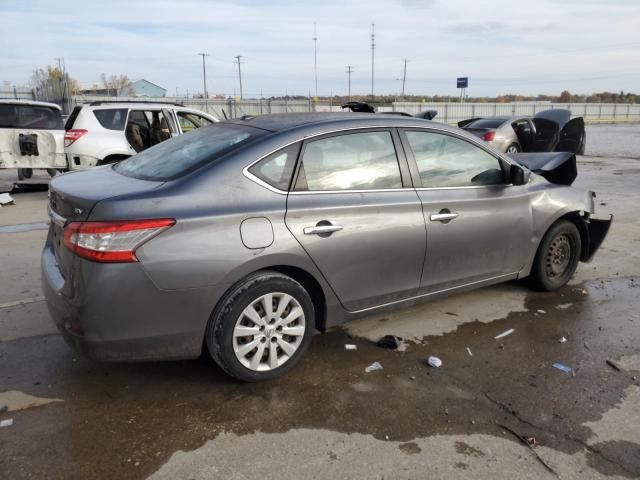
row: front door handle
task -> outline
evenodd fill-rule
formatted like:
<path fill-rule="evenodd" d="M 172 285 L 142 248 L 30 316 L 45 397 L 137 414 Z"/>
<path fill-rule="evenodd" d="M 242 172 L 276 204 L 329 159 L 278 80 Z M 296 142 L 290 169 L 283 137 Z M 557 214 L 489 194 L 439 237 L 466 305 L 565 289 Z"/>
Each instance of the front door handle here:
<path fill-rule="evenodd" d="M 430 215 L 430 217 L 429 217 L 431 221 L 438 221 L 443 223 L 447 223 L 454 219 L 458 217 L 458 214 L 452 212 L 448 209 L 442 209 L 439 213 Z"/>
<path fill-rule="evenodd" d="M 303 231 L 305 235 L 316 235 L 327 236 L 335 232 L 343 229 L 343 226 L 339 225 L 335 225 L 325 221 L 319 222 L 315 226 L 309 227 L 304 227 Z"/>

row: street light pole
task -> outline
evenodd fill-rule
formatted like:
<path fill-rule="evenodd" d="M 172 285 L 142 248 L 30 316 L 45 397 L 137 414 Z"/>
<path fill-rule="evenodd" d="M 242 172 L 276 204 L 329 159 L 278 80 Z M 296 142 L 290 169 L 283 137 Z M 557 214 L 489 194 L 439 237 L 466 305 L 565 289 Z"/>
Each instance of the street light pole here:
<path fill-rule="evenodd" d="M 202 56 L 203 76 L 203 86 L 204 90 L 203 94 L 205 99 L 207 99 L 208 95 L 206 83 L 206 70 L 205 57 L 207 56 L 211 56 L 207 53 L 198 53 L 198 55 Z"/>
<path fill-rule="evenodd" d="M 350 103 L 351 99 L 351 75 L 353 71 L 353 66 L 349 65 L 348 64 L 346 73 L 348 74 L 348 100 Z"/>
<path fill-rule="evenodd" d="M 242 101 L 243 95 L 242 77 L 241 72 L 241 63 L 240 59 L 243 57 L 241 55 L 237 55 L 239 56 L 234 57 L 238 66 L 239 83 L 240 91 L 240 98 Z"/>
<path fill-rule="evenodd" d="M 375 23 L 370 26 L 372 27 L 371 40 L 371 95 L 372 101 L 374 98 L 374 63 L 375 41 Z"/>
<path fill-rule="evenodd" d="M 317 99 L 318 93 L 318 86 L 317 65 L 317 40 L 318 40 L 316 32 L 316 24 L 314 21 L 314 34 L 313 38 L 314 44 L 314 67 L 315 89 L 315 96 Z"/>
<path fill-rule="evenodd" d="M 408 59 L 405 58 L 404 61 L 404 67 L 402 83 L 402 93 L 401 95 L 404 99 L 405 91 L 406 77 L 407 69 L 407 65 Z"/>

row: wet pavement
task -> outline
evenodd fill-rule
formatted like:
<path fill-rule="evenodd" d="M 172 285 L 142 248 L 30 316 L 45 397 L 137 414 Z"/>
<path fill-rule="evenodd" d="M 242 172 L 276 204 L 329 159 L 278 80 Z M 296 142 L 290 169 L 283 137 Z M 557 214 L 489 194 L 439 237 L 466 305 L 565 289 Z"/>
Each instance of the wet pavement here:
<path fill-rule="evenodd" d="M 13 425 L 0 428 L 0 478 L 193 479 L 228 478 L 639 478 L 640 472 L 640 221 L 635 214 L 640 197 L 637 160 L 582 157 L 579 166 L 579 185 L 598 190 L 599 212 L 617 214 L 609 237 L 592 264 L 582 264 L 570 285 L 555 294 L 532 292 L 524 282 L 513 282 L 462 294 L 421 306 L 373 316 L 314 337 L 309 353 L 287 376 L 268 383 L 248 385 L 229 379 L 206 357 L 194 361 L 113 365 L 93 363 L 75 354 L 53 330 L 39 292 L 38 249 L 46 232 L 39 230 L 0 234 L 0 363 L 0 405 L 9 407 L 0 420 L 13 419 Z M 44 222 L 45 194 L 20 194 L 17 205 L 0 210 L 0 226 Z M 383 350 L 373 342 L 387 332 L 408 338 L 406 351 Z M 432 354 L 443 360 L 442 368 L 427 367 L 424 360 Z M 384 369 L 365 374 L 365 368 L 377 360 Z M 569 366 L 570 373 L 552 367 L 554 362 Z M 494 337 L 512 328 L 514 332 L 498 340 Z M 358 345 L 356 351 L 344 349 L 346 343 Z M 521 437 L 536 440 L 533 449 Z"/>

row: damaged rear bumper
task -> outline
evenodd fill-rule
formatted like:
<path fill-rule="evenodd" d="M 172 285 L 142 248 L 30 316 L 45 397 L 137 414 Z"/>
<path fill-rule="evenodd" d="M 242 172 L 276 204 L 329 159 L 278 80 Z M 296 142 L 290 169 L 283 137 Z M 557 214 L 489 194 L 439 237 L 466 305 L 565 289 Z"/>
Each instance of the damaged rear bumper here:
<path fill-rule="evenodd" d="M 584 249 L 581 257 L 581 261 L 586 262 L 590 262 L 600 247 L 608 233 L 614 216 L 612 214 L 609 219 L 599 219 L 591 218 L 585 221 L 585 223 L 588 233 L 588 239 L 587 248 Z"/>

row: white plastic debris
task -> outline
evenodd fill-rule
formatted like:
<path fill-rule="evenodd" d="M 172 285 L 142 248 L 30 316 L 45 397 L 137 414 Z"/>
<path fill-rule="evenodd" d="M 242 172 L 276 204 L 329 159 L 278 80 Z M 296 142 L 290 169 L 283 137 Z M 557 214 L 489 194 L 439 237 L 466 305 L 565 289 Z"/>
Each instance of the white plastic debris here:
<path fill-rule="evenodd" d="M 499 339 L 507 336 L 511 334 L 516 330 L 514 329 L 510 329 L 494 337 L 494 339 Z"/>
<path fill-rule="evenodd" d="M 437 368 L 441 367 L 443 362 L 442 361 L 440 358 L 434 356 L 430 356 L 427 361 L 428 365 L 432 367 Z"/>
<path fill-rule="evenodd" d="M 11 197 L 9 193 L 0 193 L 0 205 L 15 204 L 15 200 Z"/>
<path fill-rule="evenodd" d="M 567 343 L 567 338 L 563 336 L 563 337 L 560 338 L 559 342 L 562 343 Z"/>
<path fill-rule="evenodd" d="M 357 345 L 353 344 L 345 344 L 344 346 L 346 350 L 357 350 Z"/>
<path fill-rule="evenodd" d="M 6 419 L 0 421 L 0 428 L 5 427 L 9 427 L 13 425 L 13 419 Z"/>
<path fill-rule="evenodd" d="M 538 308 L 537 313 L 544 314 L 548 313 L 545 310 L 539 309 Z"/>
<path fill-rule="evenodd" d="M 373 372 L 371 371 L 382 370 L 383 368 L 383 367 L 379 362 L 375 362 L 369 366 L 365 368 L 365 372 L 368 373 Z"/>
<path fill-rule="evenodd" d="M 469 356 L 473 356 L 471 349 L 468 347 L 466 347 L 467 353 L 468 351 Z"/>

